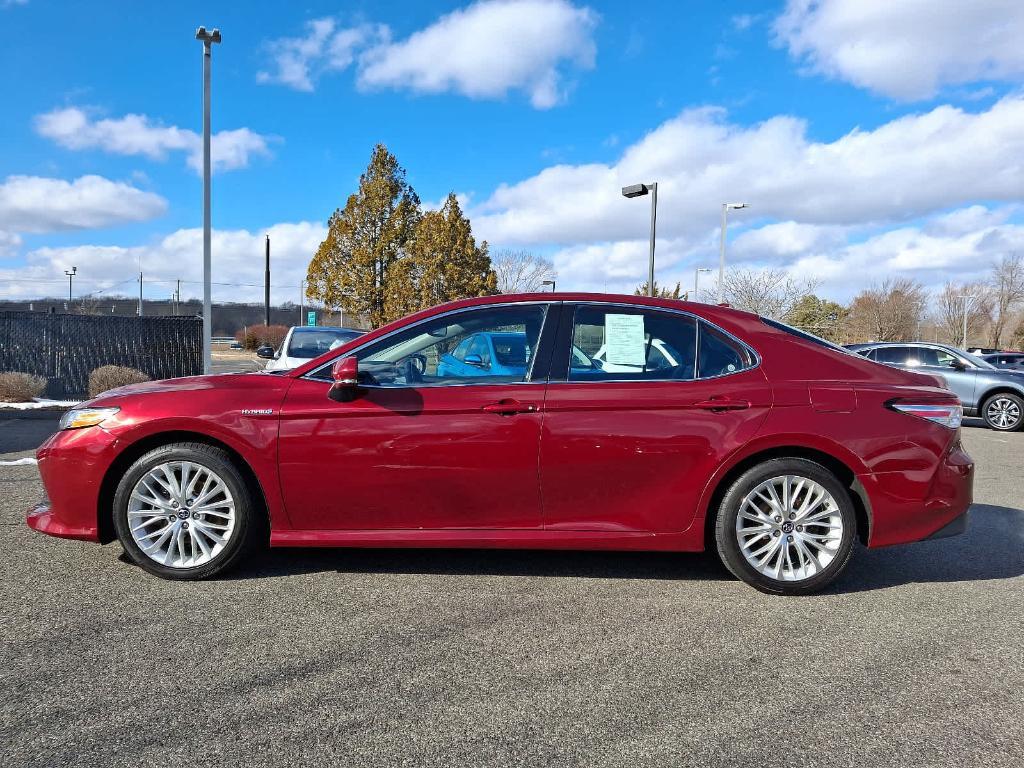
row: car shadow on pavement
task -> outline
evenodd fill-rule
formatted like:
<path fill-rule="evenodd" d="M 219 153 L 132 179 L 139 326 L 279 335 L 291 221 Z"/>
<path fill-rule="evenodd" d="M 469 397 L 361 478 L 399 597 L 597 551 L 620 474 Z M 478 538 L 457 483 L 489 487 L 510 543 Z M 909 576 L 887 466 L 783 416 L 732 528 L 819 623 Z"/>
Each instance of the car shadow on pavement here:
<path fill-rule="evenodd" d="M 734 580 L 713 553 L 449 549 L 286 549 L 272 549 L 225 577 L 231 579 L 261 579 L 320 572 L 478 576 L 573 577 L 607 579 L 649 579 L 721 582 Z M 969 530 L 962 536 L 874 550 L 857 547 L 846 573 L 826 591 L 834 593 L 849 593 L 881 589 L 912 583 L 974 581 L 1013 578 L 1024 575 L 1024 510 L 976 503 L 972 508 Z"/>
<path fill-rule="evenodd" d="M 1015 578 L 1024 575 L 1024 510 L 985 504 L 973 504 L 967 533 L 959 536 L 873 550 L 860 549 L 855 553 L 848 569 L 832 589 L 846 593 L 885 588 L 910 583 L 979 581 Z"/>

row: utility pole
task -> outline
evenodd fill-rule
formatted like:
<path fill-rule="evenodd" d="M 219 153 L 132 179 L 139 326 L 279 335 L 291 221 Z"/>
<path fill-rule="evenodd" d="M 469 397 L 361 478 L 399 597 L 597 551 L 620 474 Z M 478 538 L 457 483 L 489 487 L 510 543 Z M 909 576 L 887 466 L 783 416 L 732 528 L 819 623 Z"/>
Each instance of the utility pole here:
<path fill-rule="evenodd" d="M 270 265 L 270 239 L 268 233 L 265 240 L 265 325 L 270 326 L 270 282 L 271 278 Z"/>
<path fill-rule="evenodd" d="M 180 277 L 177 282 L 175 297 L 175 313 L 180 315 L 180 286 L 181 282 Z"/>
<path fill-rule="evenodd" d="M 720 247 L 720 257 L 718 287 L 718 303 L 724 303 L 725 299 L 725 282 L 724 278 L 727 232 L 727 218 L 729 210 L 737 210 L 749 207 L 747 203 L 722 203 L 721 212 Z"/>
<path fill-rule="evenodd" d="M 648 296 L 655 296 L 654 274 L 655 268 L 656 217 L 657 211 L 657 193 L 658 185 L 656 181 L 648 184 L 641 183 L 623 187 L 621 191 L 624 197 L 632 198 L 651 194 L 651 208 L 649 245 Z"/>
<path fill-rule="evenodd" d="M 143 303 L 143 273 L 144 272 L 140 271 L 139 278 L 139 288 L 138 311 L 138 316 L 142 318 L 144 314 Z"/>
<path fill-rule="evenodd" d="M 300 287 L 299 317 L 299 321 L 298 325 L 305 325 L 304 304 L 304 289 L 305 279 L 300 279 L 299 289 Z"/>
<path fill-rule="evenodd" d="M 962 300 L 963 304 L 963 324 L 961 349 L 965 351 L 967 350 L 968 316 L 969 308 L 971 301 L 974 297 L 966 294 L 955 297 Z"/>
<path fill-rule="evenodd" d="M 203 298 L 203 359 L 204 373 L 209 374 L 211 370 L 212 336 L 212 309 L 211 290 L 212 270 L 211 247 L 211 117 L 210 100 L 211 78 L 211 52 L 212 44 L 221 42 L 222 38 L 218 28 L 208 33 L 205 27 L 199 27 L 196 33 L 196 39 L 203 41 L 203 233 L 203 263 L 204 275 Z"/>

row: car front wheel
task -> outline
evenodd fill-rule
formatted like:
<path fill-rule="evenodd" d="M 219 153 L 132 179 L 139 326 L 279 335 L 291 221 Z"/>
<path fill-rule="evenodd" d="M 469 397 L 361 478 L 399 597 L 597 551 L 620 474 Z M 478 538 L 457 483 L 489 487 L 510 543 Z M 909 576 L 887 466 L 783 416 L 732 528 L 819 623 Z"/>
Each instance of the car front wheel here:
<path fill-rule="evenodd" d="M 722 500 L 716 521 L 716 539 L 718 551 L 726 567 L 738 578 L 766 593 L 792 595 L 809 594 L 823 589 L 845 569 L 851 555 L 856 531 L 856 513 L 848 491 L 827 468 L 815 462 L 798 458 L 771 459 L 752 468 L 732 483 Z"/>
<path fill-rule="evenodd" d="M 1024 399 L 1012 393 L 997 393 L 986 400 L 982 409 L 982 415 L 985 422 L 990 428 L 1001 431 L 1017 431 L 1024 423 Z"/>
<path fill-rule="evenodd" d="M 140 457 L 122 477 L 115 494 L 113 513 L 116 532 L 125 551 L 133 561 L 152 574 L 168 579 L 191 580 L 205 579 L 221 573 L 238 561 L 256 537 L 257 522 L 251 493 L 243 477 L 227 453 L 221 449 L 201 443 L 178 443 L 157 448 Z"/>

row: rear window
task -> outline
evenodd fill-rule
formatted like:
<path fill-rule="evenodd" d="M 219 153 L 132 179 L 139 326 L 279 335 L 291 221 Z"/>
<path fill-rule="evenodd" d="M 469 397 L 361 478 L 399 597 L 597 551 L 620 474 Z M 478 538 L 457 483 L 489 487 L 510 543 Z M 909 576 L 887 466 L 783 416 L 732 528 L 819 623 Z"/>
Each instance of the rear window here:
<path fill-rule="evenodd" d="M 858 353 L 845 348 L 815 335 L 770 318 L 765 317 L 761 317 L 762 322 L 771 327 L 820 346 L 849 355 L 854 355 Z"/>

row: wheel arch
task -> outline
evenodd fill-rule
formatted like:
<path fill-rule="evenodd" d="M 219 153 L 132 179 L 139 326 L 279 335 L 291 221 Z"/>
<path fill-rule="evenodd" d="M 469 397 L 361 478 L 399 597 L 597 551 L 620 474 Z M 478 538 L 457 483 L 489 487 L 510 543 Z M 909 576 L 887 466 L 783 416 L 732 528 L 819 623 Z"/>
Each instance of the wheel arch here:
<path fill-rule="evenodd" d="M 269 541 L 270 519 L 269 507 L 264 489 L 251 465 L 237 449 L 226 443 L 205 433 L 185 430 L 174 430 L 153 434 L 143 437 L 127 446 L 111 463 L 102 479 L 97 500 L 97 520 L 100 542 L 105 544 L 115 540 L 116 536 L 113 520 L 113 506 L 114 496 L 120 479 L 132 464 L 148 452 L 162 446 L 178 443 L 202 443 L 225 451 L 243 476 L 258 507 L 266 536 Z"/>
<path fill-rule="evenodd" d="M 704 517 L 704 546 L 706 551 L 715 552 L 714 529 L 720 504 L 728 489 L 736 479 L 751 468 L 768 460 L 782 458 L 801 458 L 820 464 L 830 471 L 848 489 L 855 508 L 858 539 L 866 546 L 868 542 L 872 521 L 872 512 L 869 496 L 855 473 L 847 462 L 820 448 L 796 444 L 768 446 L 754 450 L 736 461 L 714 480 L 706 494 L 707 502 L 703 507 Z"/>
<path fill-rule="evenodd" d="M 997 384 L 986 390 L 981 396 L 977 398 L 977 406 L 978 414 L 981 415 L 988 400 L 997 395 L 1002 394 L 1010 394 L 1018 397 L 1024 399 L 1024 389 L 1019 389 L 1007 384 Z"/>

